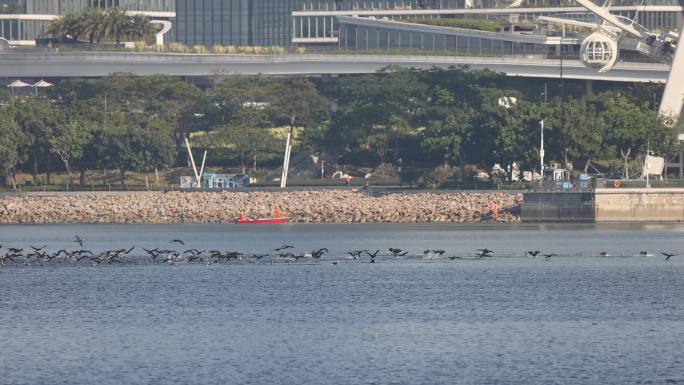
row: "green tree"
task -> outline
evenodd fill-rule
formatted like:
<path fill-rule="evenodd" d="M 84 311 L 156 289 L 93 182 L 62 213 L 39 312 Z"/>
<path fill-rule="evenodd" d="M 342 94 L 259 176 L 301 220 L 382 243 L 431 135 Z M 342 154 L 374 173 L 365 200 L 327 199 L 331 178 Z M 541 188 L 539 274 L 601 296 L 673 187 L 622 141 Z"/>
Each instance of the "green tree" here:
<path fill-rule="evenodd" d="M 127 25 L 126 32 L 127 36 L 135 40 L 146 40 L 154 36 L 159 30 L 155 25 L 151 23 L 149 17 L 145 15 L 140 14 L 136 14 L 129 18 Z"/>
<path fill-rule="evenodd" d="M 314 83 L 308 79 L 296 77 L 271 83 L 271 88 L 267 90 L 266 98 L 268 105 L 267 110 L 270 115 L 270 120 L 277 126 L 289 126 L 291 135 L 295 127 L 304 128 L 304 138 L 311 135 L 307 131 L 319 129 L 329 119 L 330 105 L 329 100 L 320 93 Z"/>
<path fill-rule="evenodd" d="M 130 17 L 126 15 L 126 10 L 117 6 L 109 8 L 105 12 L 105 20 L 103 28 L 104 34 L 114 39 L 116 44 L 120 44 L 122 39 L 130 29 L 131 23 Z"/>
<path fill-rule="evenodd" d="M 423 148 L 432 153 L 437 155 L 447 164 L 453 165 L 458 164 L 461 168 L 461 176 L 463 176 L 465 163 L 465 152 L 464 148 L 468 142 L 470 131 L 472 130 L 471 119 L 472 112 L 465 109 L 456 109 L 444 119 L 440 120 L 432 121 L 423 133 L 424 137 L 422 144 Z"/>
<path fill-rule="evenodd" d="M 28 139 L 27 158 L 33 164 L 32 172 L 34 183 L 36 183 L 40 165 L 44 166 L 47 172 L 48 178 L 47 183 L 50 183 L 51 163 L 52 158 L 51 156 L 49 139 L 53 136 L 54 130 L 61 118 L 61 110 L 50 101 L 42 98 L 29 98 L 25 99 L 14 99 L 13 104 L 14 118 L 22 132 Z"/>
<path fill-rule="evenodd" d="M 548 141 L 553 153 L 560 154 L 564 162 L 564 166 L 567 170 L 574 160 L 583 159 L 587 160 L 600 158 L 603 153 L 603 145 L 605 138 L 605 122 L 601 119 L 596 105 L 584 97 L 579 99 L 570 100 L 544 110 L 545 125 L 549 130 Z"/>
<path fill-rule="evenodd" d="M 62 40 L 69 38 L 76 40 L 83 34 L 82 15 L 81 13 L 73 12 L 68 12 L 53 20 L 46 26 L 46 33 L 58 37 Z"/>
<path fill-rule="evenodd" d="M 82 34 L 88 37 L 90 44 L 99 43 L 105 36 L 107 32 L 107 15 L 105 11 L 96 7 L 90 7 L 84 11 L 80 18 L 80 30 Z"/>
<path fill-rule="evenodd" d="M 98 97 L 98 103 L 100 107 L 104 106 L 103 95 L 107 95 L 107 109 L 111 114 L 119 112 L 124 114 L 128 123 L 144 129 L 151 125 L 156 126 L 164 125 L 172 128 L 178 160 L 183 162 L 185 153 L 183 138 L 191 132 L 206 128 L 196 116 L 209 105 L 201 90 L 197 86 L 188 83 L 177 77 L 162 75 L 156 75 L 144 77 L 136 77 L 129 74 L 115 74 L 98 80 L 94 87 Z"/>
<path fill-rule="evenodd" d="M 651 110 L 646 106 L 639 106 L 632 103 L 622 95 L 616 98 L 607 100 L 601 116 L 606 127 L 606 134 L 607 143 L 616 155 L 622 158 L 623 164 L 623 177 L 629 180 L 629 169 L 628 164 L 630 157 L 634 155 L 646 145 L 650 136 L 650 131 L 654 129 L 659 129 L 653 126 L 658 120 L 655 112 Z"/>
<path fill-rule="evenodd" d="M 66 170 L 70 177 L 73 177 L 73 168 L 75 167 L 80 171 L 79 182 L 81 185 L 85 185 L 85 175 L 86 147 L 92 142 L 94 129 L 93 123 L 82 118 L 77 118 L 68 119 L 55 127 L 53 134 L 49 139 L 50 149 L 64 164 Z"/>
<path fill-rule="evenodd" d="M 94 140 L 99 156 L 99 162 L 102 167 L 119 169 L 121 185 L 125 185 L 125 173 L 129 171 L 139 171 L 147 173 L 157 167 L 166 167 L 172 162 L 174 151 L 174 144 L 172 131 L 167 127 L 152 127 L 148 130 L 126 124 L 123 120 L 119 120 L 105 129 L 99 131 Z"/>
<path fill-rule="evenodd" d="M 538 158 L 538 147 L 536 137 L 540 113 L 534 104 L 520 101 L 509 108 L 500 106 L 497 101 L 491 101 L 483 105 L 476 118 L 477 132 L 473 140 L 474 150 L 479 152 L 481 162 L 494 161 L 504 166 L 509 170 L 513 170 L 513 163 L 518 163 L 523 167 L 531 167 Z M 512 182 L 512 172 L 508 172 L 508 180 Z"/>
<path fill-rule="evenodd" d="M 221 148 L 236 152 L 244 173 L 248 162 L 252 164 L 252 168 L 256 170 L 258 157 L 270 156 L 278 151 L 278 143 L 267 129 L 278 125 L 274 121 L 277 116 L 273 109 L 274 92 L 278 86 L 274 80 L 262 77 L 251 79 L 240 77 L 233 77 L 225 79 L 217 88 L 214 99 L 220 108 L 220 114 L 214 117 L 215 121 L 215 130 L 209 135 L 205 144 L 211 146 L 210 142 Z"/>
<path fill-rule="evenodd" d="M 337 110 L 327 134 L 333 137 L 328 139 L 327 143 L 338 145 L 337 152 L 348 147 L 361 147 L 377 154 L 379 163 L 384 163 L 389 154 L 393 153 L 395 159 L 399 157 L 401 141 L 416 135 L 416 124 L 428 100 L 427 87 L 420 77 L 418 72 L 393 68 L 388 68 L 384 73 L 342 79 L 337 87 L 330 92 L 336 97 Z"/>
<path fill-rule="evenodd" d="M 16 176 L 17 166 L 22 160 L 22 146 L 26 145 L 25 136 L 16 122 L 14 118 L 14 114 L 9 107 L 0 107 L 0 176 L 2 176 L 6 184 L 11 184 L 14 190 L 16 187 Z"/>

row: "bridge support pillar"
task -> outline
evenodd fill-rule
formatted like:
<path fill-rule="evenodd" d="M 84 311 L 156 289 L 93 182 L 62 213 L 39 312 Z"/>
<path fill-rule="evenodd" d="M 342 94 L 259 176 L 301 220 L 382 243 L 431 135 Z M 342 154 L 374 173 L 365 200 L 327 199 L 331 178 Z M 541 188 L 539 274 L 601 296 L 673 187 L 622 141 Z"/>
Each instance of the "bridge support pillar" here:
<path fill-rule="evenodd" d="M 593 87 L 593 80 L 589 79 L 587 79 L 586 82 L 586 94 L 587 96 L 591 96 L 594 94 Z"/>
<path fill-rule="evenodd" d="M 684 45 L 684 36 L 681 36 L 678 42 L 676 50 L 665 87 L 660 106 L 659 112 L 664 115 L 671 116 L 680 117 L 684 103 L 684 48 L 681 46 Z M 680 134 L 682 128 L 680 124 Z M 684 28 L 684 22 L 681 27 Z"/>
<path fill-rule="evenodd" d="M 683 21 L 679 39 L 663 94 L 659 110 L 661 115 L 674 117 L 679 131 L 679 140 L 684 142 L 684 119 L 682 115 L 682 109 L 684 105 L 684 48 L 681 47 L 684 45 L 684 23 Z M 679 168 L 678 173 L 680 177 L 684 177 L 684 151 L 680 151 L 679 156 L 679 162 L 674 164 L 668 165 L 674 168 Z"/>

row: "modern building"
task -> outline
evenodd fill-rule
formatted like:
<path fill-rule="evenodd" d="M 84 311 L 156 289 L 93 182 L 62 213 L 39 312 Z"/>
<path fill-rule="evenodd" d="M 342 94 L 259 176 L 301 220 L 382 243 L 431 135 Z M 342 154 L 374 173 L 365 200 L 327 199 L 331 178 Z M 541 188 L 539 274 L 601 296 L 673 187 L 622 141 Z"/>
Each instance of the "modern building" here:
<path fill-rule="evenodd" d="M 590 13 L 571 0 L 343 0 L 177 0 L 176 37 L 179 42 L 190 45 L 265 45 L 319 47 L 338 47 L 343 44 L 340 35 L 340 25 L 352 17 L 396 21 L 418 19 L 459 18 L 496 20 L 512 30 L 534 26 L 538 16 L 559 16 L 578 19 L 593 17 Z M 614 14 L 632 19 L 654 32 L 677 29 L 681 25 L 684 8 L 684 0 L 650 0 L 645 4 L 637 0 L 614 0 L 611 9 Z"/>
<path fill-rule="evenodd" d="M 175 0 L 0 0 L 0 36 L 14 45 L 33 45 L 36 39 L 45 37 L 45 29 L 50 21 L 65 13 L 75 11 L 81 11 L 89 7 L 107 8 L 116 6 L 120 6 L 132 13 L 141 13 L 151 17 L 167 20 L 175 17 Z"/>
<path fill-rule="evenodd" d="M 175 32 L 177 41 L 189 45 L 201 45 L 210 46 L 214 45 L 255 46 L 288 46 L 292 44 L 291 27 L 291 14 L 296 8 L 297 0 L 176 0 L 177 17 L 175 23 Z"/>

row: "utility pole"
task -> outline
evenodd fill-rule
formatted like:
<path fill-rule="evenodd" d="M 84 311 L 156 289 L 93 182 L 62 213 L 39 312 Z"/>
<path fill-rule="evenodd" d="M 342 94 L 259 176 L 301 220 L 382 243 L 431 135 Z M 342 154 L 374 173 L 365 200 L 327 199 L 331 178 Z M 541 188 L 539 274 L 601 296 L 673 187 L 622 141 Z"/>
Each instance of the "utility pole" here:
<path fill-rule="evenodd" d="M 283 170 L 281 176 L 281 180 L 280 187 L 285 188 L 287 184 L 287 178 L 289 170 L 289 165 L 292 143 L 291 145 L 292 134 L 292 130 L 291 128 L 287 135 L 283 166 Z"/>
<path fill-rule="evenodd" d="M 648 161 L 650 154 L 650 139 L 647 143 L 647 154 L 645 159 L 644 160 L 644 168 L 646 172 L 646 188 L 651 188 L 650 181 L 650 174 L 648 166 Z"/>
<path fill-rule="evenodd" d="M 539 122 L 540 124 L 541 139 L 540 141 L 540 148 L 539 152 L 540 156 L 540 172 L 541 178 L 540 183 L 540 187 L 543 187 L 544 177 L 544 154 L 545 156 L 544 147 L 544 120 L 542 120 Z"/>
<path fill-rule="evenodd" d="M 104 127 L 106 130 L 107 126 L 107 93 L 105 90 L 104 97 Z"/>

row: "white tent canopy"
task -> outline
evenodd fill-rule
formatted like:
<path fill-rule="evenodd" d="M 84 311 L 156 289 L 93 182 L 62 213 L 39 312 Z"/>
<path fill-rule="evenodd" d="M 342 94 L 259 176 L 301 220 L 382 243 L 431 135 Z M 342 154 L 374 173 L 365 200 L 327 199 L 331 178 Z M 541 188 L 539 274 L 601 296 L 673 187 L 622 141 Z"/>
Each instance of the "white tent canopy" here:
<path fill-rule="evenodd" d="M 33 85 L 24 82 L 18 79 L 7 85 L 7 87 L 14 88 L 20 88 L 32 86 Z"/>
<path fill-rule="evenodd" d="M 53 84 L 43 80 L 41 80 L 32 85 L 34 86 L 32 87 L 45 88 L 53 86 Z"/>

